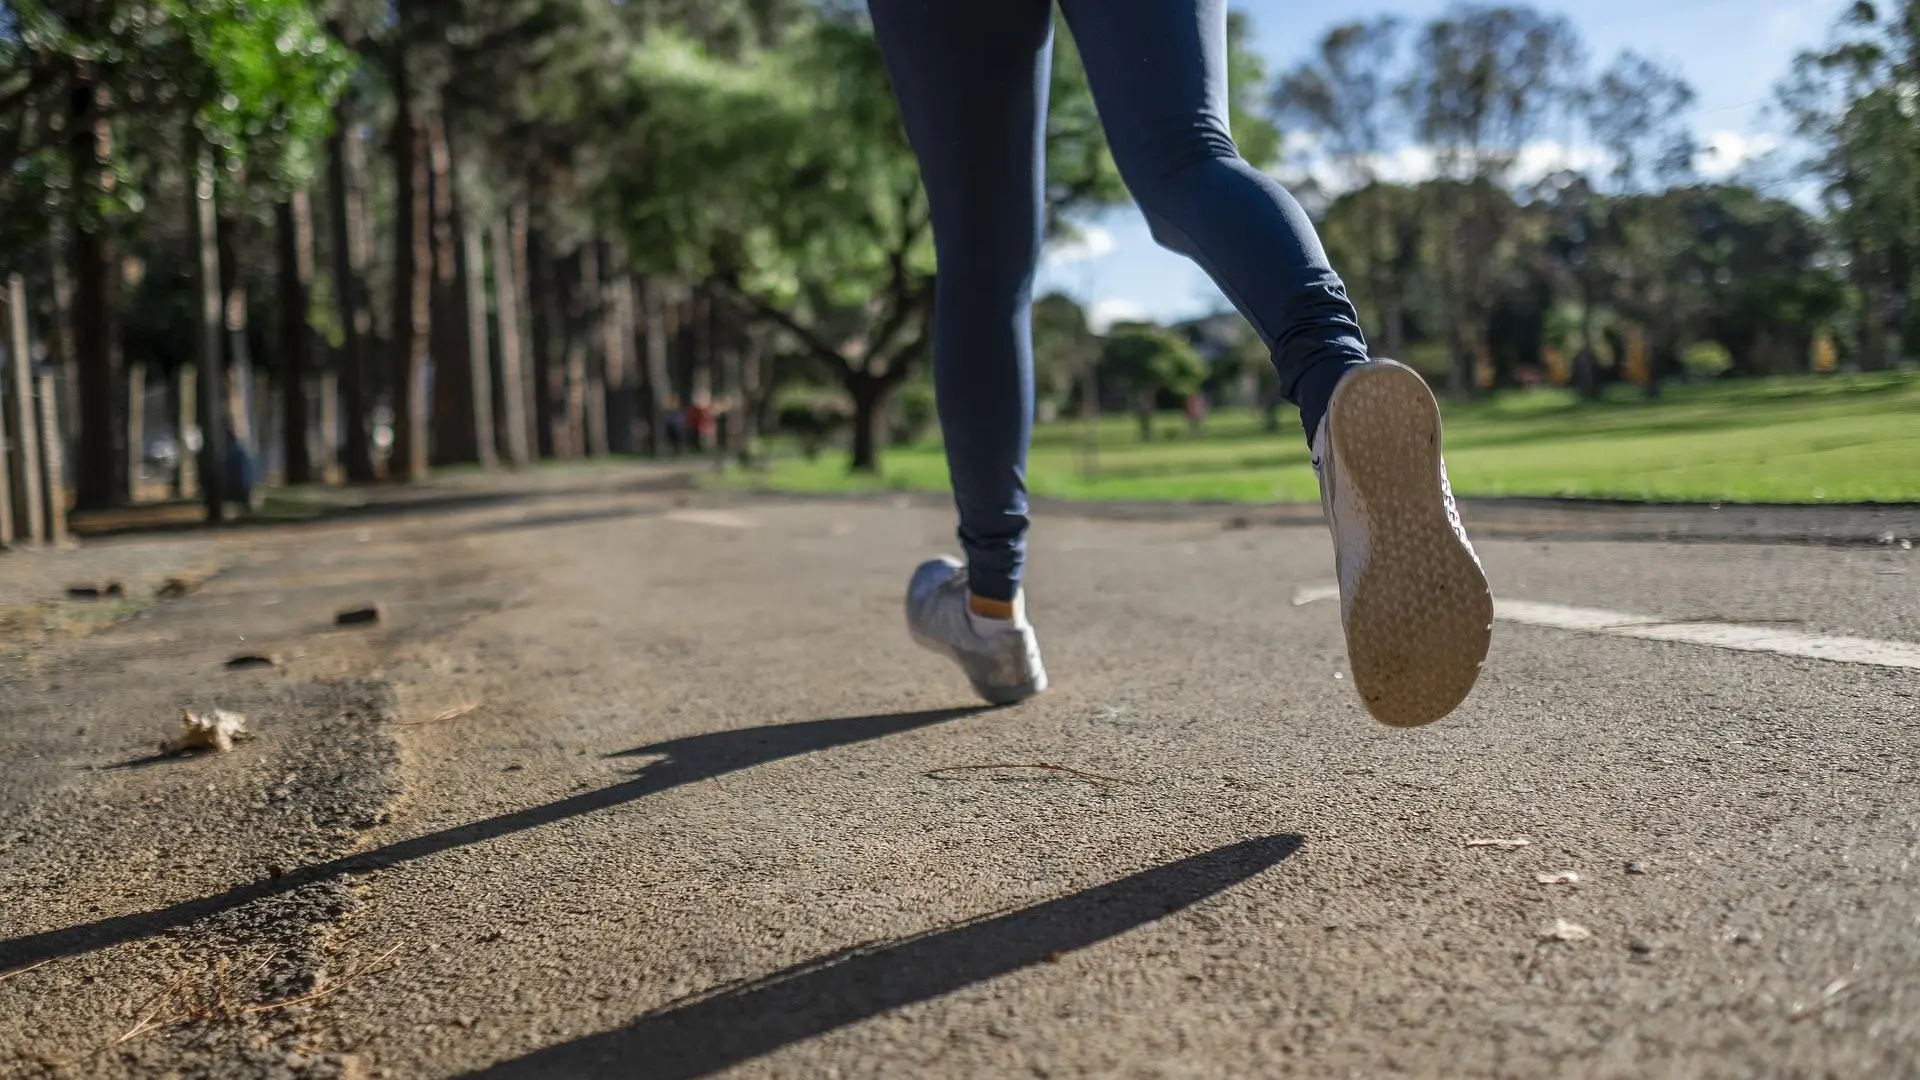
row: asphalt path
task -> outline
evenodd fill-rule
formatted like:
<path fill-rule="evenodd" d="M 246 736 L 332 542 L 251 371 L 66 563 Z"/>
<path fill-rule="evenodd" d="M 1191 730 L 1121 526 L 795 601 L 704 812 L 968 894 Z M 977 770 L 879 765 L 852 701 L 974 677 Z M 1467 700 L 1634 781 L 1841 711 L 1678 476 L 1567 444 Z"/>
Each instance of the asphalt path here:
<path fill-rule="evenodd" d="M 251 533 L 224 541 L 227 571 L 106 631 L 40 643 L 0 665 L 0 828 L 0 1074 L 389 1076 L 1902 1077 L 1920 1075 L 1920 671 L 1886 661 L 1920 644 L 1920 555 L 1894 544 L 1619 541 L 1575 523 L 1481 547 L 1504 611 L 1482 683 L 1454 717 L 1411 733 L 1371 722 L 1347 685 L 1327 541 L 1319 526 L 1227 511 L 1138 519 L 1050 512 L 1035 530 L 1030 602 L 1056 688 L 1015 709 L 976 709 L 959 674 L 907 641 L 899 595 L 916 560 L 952 547 L 948 515 L 919 503 L 720 499 L 657 490 L 608 491 Z M 1569 609 L 1767 640 L 1840 639 L 1882 647 L 1821 657 L 1568 626 Z M 182 706 L 241 708 L 260 733 L 231 753 L 175 760 L 152 753 Z M 380 599 L 379 626 L 335 629 L 335 609 Z M 229 672 L 224 661 L 251 650 L 275 666 Z"/>

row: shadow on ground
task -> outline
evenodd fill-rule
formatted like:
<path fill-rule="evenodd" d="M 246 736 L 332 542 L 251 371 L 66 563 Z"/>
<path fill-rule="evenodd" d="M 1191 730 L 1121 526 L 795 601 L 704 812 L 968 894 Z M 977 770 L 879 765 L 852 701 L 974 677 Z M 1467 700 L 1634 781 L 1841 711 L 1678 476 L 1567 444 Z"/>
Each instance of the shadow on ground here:
<path fill-rule="evenodd" d="M 370 872 L 617 806 L 677 787 L 786 758 L 935 725 L 988 711 L 985 706 L 841 718 L 706 733 L 629 750 L 613 756 L 661 756 L 638 770 L 633 779 L 563 799 L 396 842 L 380 848 L 297 869 L 270 880 L 244 884 L 215 895 L 185 901 L 163 908 L 0 941 L 0 974 L 54 959 L 157 935 L 259 900 L 344 875 Z"/>
<path fill-rule="evenodd" d="M 684 1080 L 711 1075 L 815 1036 L 1057 958 L 1059 954 L 1095 945 L 1209 898 L 1272 867 L 1301 848 L 1301 837 L 1281 835 L 1244 840 L 1063 897 L 915 936 L 827 955 L 761 978 L 707 992 L 643 1016 L 626 1027 L 557 1045 L 468 1075 L 489 1078 L 621 1078 L 644 1075 L 654 1080 Z"/>

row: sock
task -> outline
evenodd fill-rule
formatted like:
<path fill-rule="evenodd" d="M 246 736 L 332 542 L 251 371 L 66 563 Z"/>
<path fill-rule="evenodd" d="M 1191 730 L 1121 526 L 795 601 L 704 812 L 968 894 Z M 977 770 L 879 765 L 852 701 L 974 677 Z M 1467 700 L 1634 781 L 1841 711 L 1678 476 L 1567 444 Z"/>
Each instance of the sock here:
<path fill-rule="evenodd" d="M 1022 624 L 1024 613 L 1022 599 L 1018 594 L 1013 601 L 998 601 L 968 593 L 968 620 L 976 634 L 989 635 L 1018 628 Z"/>

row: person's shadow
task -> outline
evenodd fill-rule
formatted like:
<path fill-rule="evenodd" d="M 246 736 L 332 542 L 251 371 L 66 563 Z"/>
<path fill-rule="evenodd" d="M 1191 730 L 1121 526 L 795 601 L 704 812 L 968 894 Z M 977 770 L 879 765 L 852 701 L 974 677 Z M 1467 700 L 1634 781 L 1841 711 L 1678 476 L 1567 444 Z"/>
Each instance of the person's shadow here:
<path fill-rule="evenodd" d="M 782 759 L 926 727 L 987 711 L 985 706 L 850 717 L 713 732 L 641 747 L 608 756 L 664 756 L 640 768 L 632 779 L 548 803 L 457 826 L 234 887 L 211 896 L 184 901 L 163 908 L 0 941 L 0 975 L 42 962 L 156 935 L 258 900 L 348 873 L 364 873 L 620 805 L 679 786 Z"/>
<path fill-rule="evenodd" d="M 812 1037 L 1022 969 L 1109 939 L 1210 897 L 1277 864 L 1302 846 L 1298 836 L 1278 835 L 1240 841 L 1050 901 L 993 914 L 917 936 L 865 945 L 814 959 L 761 978 L 694 995 L 642 1016 L 625 1027 L 557 1044 L 467 1075 L 485 1078 L 645 1078 L 649 1080 L 688 1080 L 716 1073 Z"/>

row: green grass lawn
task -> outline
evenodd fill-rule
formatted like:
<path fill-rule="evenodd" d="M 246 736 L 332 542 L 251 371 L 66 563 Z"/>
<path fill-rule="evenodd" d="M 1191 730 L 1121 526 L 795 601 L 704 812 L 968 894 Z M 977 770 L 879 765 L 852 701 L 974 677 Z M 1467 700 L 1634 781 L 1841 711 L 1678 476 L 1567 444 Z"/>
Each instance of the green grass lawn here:
<path fill-rule="evenodd" d="M 1445 405 L 1447 458 L 1455 490 L 1462 495 L 1559 496 L 1661 501 L 1780 502 L 1920 502 L 1920 375 L 1902 373 L 1785 378 L 1675 387 L 1652 403 L 1630 390 L 1590 403 L 1558 390 L 1517 392 L 1470 404 Z M 1097 500 L 1317 501 L 1319 494 L 1295 414 L 1286 412 L 1280 434 L 1266 434 L 1257 415 L 1239 411 L 1214 414 L 1198 437 L 1173 413 L 1160 418 L 1157 440 L 1143 444 L 1131 417 L 1110 416 L 1094 426 L 1071 420 L 1036 429 L 1028 484 L 1035 495 Z M 829 451 L 812 463 L 784 453 L 767 470 L 730 472 L 712 481 L 719 487 L 811 493 L 840 493 L 881 490 L 944 490 L 948 480 L 938 440 L 886 451 L 880 477 L 849 475 L 844 451 Z"/>

